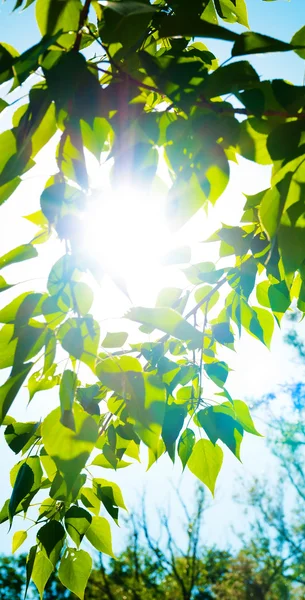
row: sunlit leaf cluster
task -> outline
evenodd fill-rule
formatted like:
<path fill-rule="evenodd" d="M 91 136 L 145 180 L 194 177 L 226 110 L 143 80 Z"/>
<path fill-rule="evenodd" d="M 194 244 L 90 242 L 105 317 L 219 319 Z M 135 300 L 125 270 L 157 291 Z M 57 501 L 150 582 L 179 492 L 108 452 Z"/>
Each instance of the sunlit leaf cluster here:
<path fill-rule="evenodd" d="M 248 54 L 294 51 L 305 59 L 305 27 L 297 32 L 289 44 L 249 30 L 245 0 L 84 0 L 36 0 L 35 13 L 42 40 L 21 54 L 5 42 L 0 45 L 0 83 L 10 82 L 12 91 L 29 84 L 28 101 L 19 105 L 14 114 L 12 128 L 0 134 L 0 203 L 9 202 L 40 150 L 56 139 L 56 172 L 49 174 L 37 211 L 25 217 L 38 228 L 34 238 L 0 257 L 0 270 L 31 259 L 33 266 L 42 246 L 60 239 L 62 254 L 46 275 L 46 286 L 19 294 L 17 282 L 0 275 L 0 292 L 16 287 L 14 298 L 0 309 L 0 369 L 11 369 L 0 390 L 0 418 L 7 444 L 18 458 L 10 476 L 12 492 L 1 511 L 0 520 L 11 525 L 18 514 L 35 513 L 36 543 L 29 551 L 27 566 L 27 587 L 32 578 L 41 595 L 50 576 L 59 561 L 59 578 L 64 585 L 82 599 L 92 564 L 91 556 L 80 546 L 85 539 L 97 550 L 113 556 L 109 519 L 118 522 L 119 511 L 126 508 L 119 486 L 108 479 L 108 473 L 144 459 L 147 447 L 149 468 L 166 452 L 174 463 L 176 457 L 213 492 L 222 463 L 225 446 L 239 459 L 244 432 L 259 436 L 244 400 L 232 398 L 226 386 L 230 368 L 222 354 L 233 349 L 242 329 L 269 348 L 274 328 L 294 301 L 302 312 L 305 308 L 305 88 L 280 79 L 264 82 L 247 59 Z M 87 152 L 111 161 L 111 183 L 132 184 L 146 191 L 154 184 L 161 155 L 171 180 L 167 202 L 167 219 L 173 231 L 184 225 L 198 210 L 216 204 L 230 180 L 230 163 L 240 155 L 261 165 L 272 165 L 271 187 L 246 198 L 242 220 L 234 226 L 223 224 L 208 241 L 219 248 L 219 261 L 190 263 L 187 250 L 178 256 L 187 287 L 162 289 L 154 307 L 130 307 L 119 331 L 101 335 L 100 325 L 91 311 L 95 285 L 104 279 L 103 263 L 89 255 L 83 243 L 83 224 L 91 193 L 86 160 Z M 23 385 L 28 387 L 29 401 L 54 387 L 55 407 L 42 422 L 18 422 L 9 414 L 16 396 Z M 204 43 L 208 37 L 228 42 L 228 60 L 222 66 Z M 13 534 L 14 552 L 28 538 L 26 529 Z M 35 2 L 18 0 L 14 9 L 25 9 Z M 245 28 L 241 34 L 226 26 L 235 22 Z M 129 332 L 139 330 L 139 342 L 129 341 Z M 0 111 L 10 110 L 8 101 L 0 100 Z M 175 263 L 175 254 L 167 262 Z"/>

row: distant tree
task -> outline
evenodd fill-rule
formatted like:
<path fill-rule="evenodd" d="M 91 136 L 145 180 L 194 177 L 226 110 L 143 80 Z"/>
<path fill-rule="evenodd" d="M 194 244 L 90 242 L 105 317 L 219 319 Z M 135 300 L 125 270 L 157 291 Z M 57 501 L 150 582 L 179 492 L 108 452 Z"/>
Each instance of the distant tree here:
<path fill-rule="evenodd" d="M 0 600 L 21 600 L 24 594 L 25 580 L 25 556 L 23 555 L 16 557 L 0 555 Z"/>

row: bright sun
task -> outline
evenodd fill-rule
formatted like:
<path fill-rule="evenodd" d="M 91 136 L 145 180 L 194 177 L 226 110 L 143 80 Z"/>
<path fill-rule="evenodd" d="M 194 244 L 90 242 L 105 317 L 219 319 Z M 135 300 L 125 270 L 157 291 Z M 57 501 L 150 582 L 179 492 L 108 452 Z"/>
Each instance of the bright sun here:
<path fill-rule="evenodd" d="M 94 255 L 109 274 L 118 277 L 123 277 L 130 287 L 136 289 L 140 278 L 142 286 L 148 276 L 154 280 L 160 268 L 161 257 L 170 249 L 172 241 L 170 233 L 165 223 L 162 195 L 125 185 L 114 188 L 109 188 L 94 195 L 86 218 L 85 239 L 85 244 L 89 252 Z"/>

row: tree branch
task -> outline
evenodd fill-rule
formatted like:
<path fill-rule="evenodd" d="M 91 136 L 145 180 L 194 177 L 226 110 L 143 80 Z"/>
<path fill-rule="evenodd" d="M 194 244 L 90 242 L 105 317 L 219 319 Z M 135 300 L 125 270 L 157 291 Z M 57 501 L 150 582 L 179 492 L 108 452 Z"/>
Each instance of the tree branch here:
<path fill-rule="evenodd" d="M 79 51 L 81 42 L 82 34 L 82 30 L 88 17 L 90 8 L 91 0 L 85 0 L 85 3 L 80 13 L 80 17 L 79 20 L 77 37 L 76 38 L 73 49 L 76 51 Z"/>

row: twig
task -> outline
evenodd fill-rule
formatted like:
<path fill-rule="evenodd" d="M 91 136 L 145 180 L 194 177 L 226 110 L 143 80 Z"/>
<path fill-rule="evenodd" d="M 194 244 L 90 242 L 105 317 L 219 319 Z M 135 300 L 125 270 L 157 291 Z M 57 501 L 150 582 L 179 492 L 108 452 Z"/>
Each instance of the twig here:
<path fill-rule="evenodd" d="M 111 414 L 110 412 L 107 417 L 105 419 L 103 425 L 102 425 L 98 435 L 98 437 L 101 437 L 106 430 L 108 425 L 110 422 L 113 416 L 112 412 Z"/>
<path fill-rule="evenodd" d="M 92 0 L 86 0 L 80 13 L 77 36 L 73 47 L 75 51 L 79 51 L 81 42 L 82 34 L 82 30 L 88 17 L 91 1 Z"/>
<path fill-rule="evenodd" d="M 227 114 L 232 115 L 236 114 L 248 116 L 254 116 L 254 112 L 244 108 L 237 108 L 233 106 L 229 107 L 223 107 L 221 102 L 212 102 L 202 98 L 200 102 L 196 103 L 196 106 L 209 109 L 219 114 Z M 290 118 L 305 119 L 305 111 L 300 112 L 296 113 L 290 113 L 286 111 L 278 111 L 269 109 L 265 111 L 260 115 L 263 117 L 280 117 L 285 119 Z"/>
<path fill-rule="evenodd" d="M 199 308 L 204 304 L 209 302 L 212 297 L 222 286 L 223 284 L 227 282 L 227 278 L 225 276 L 224 278 L 220 280 L 210 292 L 199 302 L 198 302 L 194 308 L 190 310 L 184 318 L 184 319 L 188 319 L 189 318 L 198 311 Z"/>

